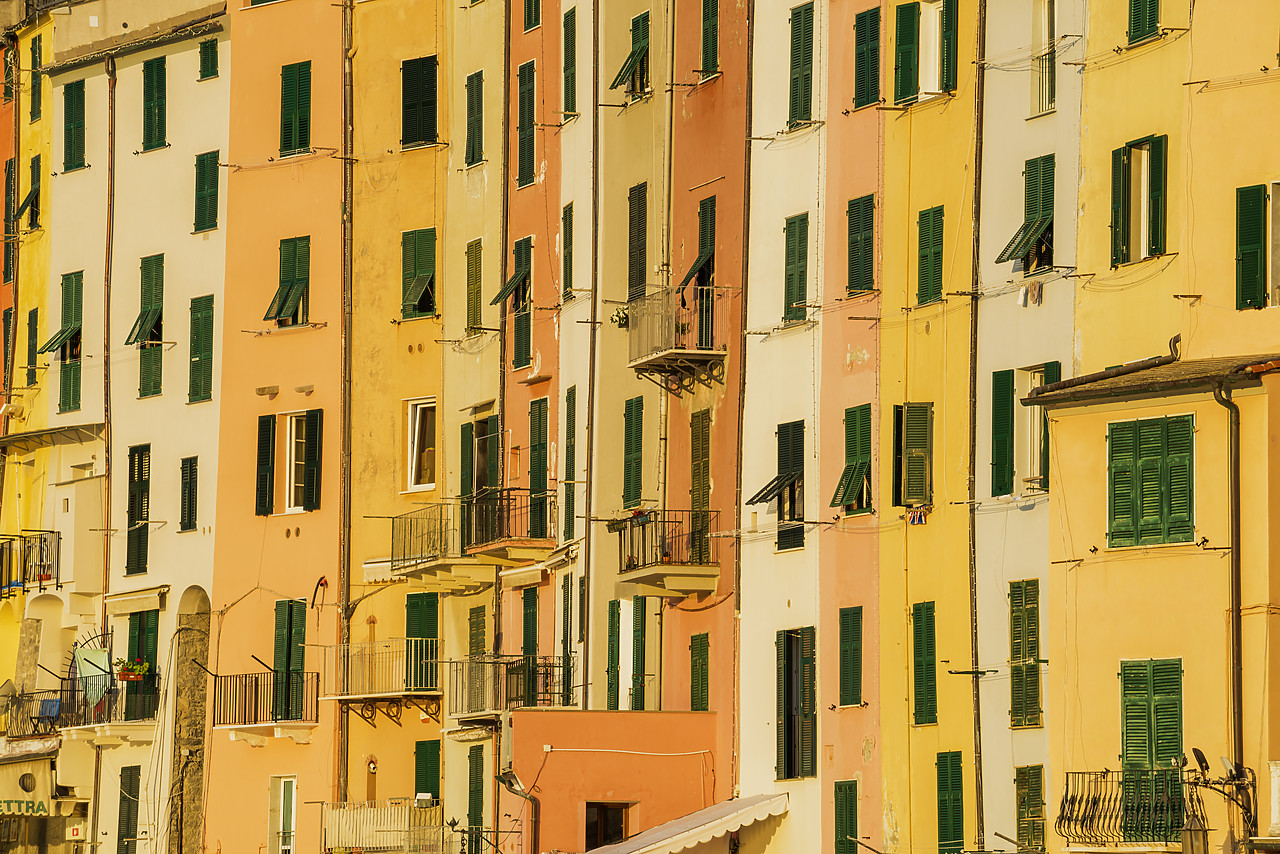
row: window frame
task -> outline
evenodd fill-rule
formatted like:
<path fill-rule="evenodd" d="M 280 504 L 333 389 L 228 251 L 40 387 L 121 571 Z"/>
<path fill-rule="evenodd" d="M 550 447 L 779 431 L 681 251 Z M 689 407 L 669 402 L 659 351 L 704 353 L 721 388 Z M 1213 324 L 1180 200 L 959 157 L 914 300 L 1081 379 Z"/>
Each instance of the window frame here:
<path fill-rule="evenodd" d="M 202 40 L 198 43 L 199 65 L 199 71 L 197 81 L 202 81 L 217 78 L 219 74 L 219 46 L 217 37 Z"/>
<path fill-rule="evenodd" d="M 1195 451 L 1197 426 L 1194 413 L 1176 413 L 1149 418 L 1108 421 L 1106 445 L 1107 473 L 1106 484 L 1107 530 L 1107 549 L 1194 543 L 1195 535 Z M 1159 482 L 1159 520 L 1161 528 L 1159 535 L 1143 530 L 1142 486 L 1143 460 L 1147 460 L 1147 466 L 1156 465 Z M 1163 452 L 1161 457 L 1142 456 L 1143 426 L 1150 427 L 1158 422 L 1163 426 L 1160 441 Z M 1181 477 L 1178 467 L 1185 467 L 1185 487 L 1186 520 L 1176 519 L 1174 503 L 1183 496 L 1175 495 L 1174 477 Z M 1180 432 L 1185 430 L 1186 452 L 1169 450 L 1171 424 Z M 1128 485 L 1128 511 L 1116 506 L 1125 481 Z M 1132 430 L 1132 456 L 1126 453 L 1121 443 L 1129 440 L 1121 434 L 1126 428 Z M 1116 523 L 1126 514 L 1132 527 L 1128 530 Z M 1179 530 L 1170 531 L 1175 524 Z"/>
<path fill-rule="evenodd" d="M 585 803 L 584 816 L 584 851 L 588 851 L 624 840 L 628 837 L 629 821 L 629 811 L 631 804 L 624 802 L 603 802 L 589 801 Z M 617 839 L 613 839 L 606 833 L 601 821 L 601 809 L 606 815 L 614 811 L 621 812 L 621 825 Z M 597 814 L 596 819 L 596 842 L 590 838 L 591 816 L 594 809 Z"/>
<path fill-rule="evenodd" d="M 437 420 L 437 403 L 434 397 L 407 401 L 407 450 L 408 458 L 406 491 L 413 492 L 431 491 L 437 489 L 438 477 L 437 455 L 439 431 Z M 419 445 L 421 420 L 426 410 L 430 410 L 431 434 L 431 462 L 432 476 L 429 482 L 418 482 L 421 452 Z"/>
<path fill-rule="evenodd" d="M 270 800 L 269 806 L 271 830 L 271 854 L 293 854 L 295 848 L 297 807 L 297 775 L 272 775 L 269 782 Z M 289 827 L 285 829 L 283 825 L 286 815 L 289 820 Z"/>
<path fill-rule="evenodd" d="M 1030 118 L 1046 115 L 1056 110 L 1056 47 L 1057 43 L 1056 28 L 1056 0 L 1033 0 L 1032 15 L 1032 44 L 1030 98 Z"/>
<path fill-rule="evenodd" d="M 1154 134 L 1131 141 L 1112 151 L 1111 186 L 1111 249 L 1110 259 L 1112 268 L 1157 257 L 1167 253 L 1167 211 L 1169 159 L 1168 135 Z M 1135 240 L 1140 243 L 1140 252 L 1135 251 Z M 1135 151 L 1139 156 L 1135 165 Z"/>

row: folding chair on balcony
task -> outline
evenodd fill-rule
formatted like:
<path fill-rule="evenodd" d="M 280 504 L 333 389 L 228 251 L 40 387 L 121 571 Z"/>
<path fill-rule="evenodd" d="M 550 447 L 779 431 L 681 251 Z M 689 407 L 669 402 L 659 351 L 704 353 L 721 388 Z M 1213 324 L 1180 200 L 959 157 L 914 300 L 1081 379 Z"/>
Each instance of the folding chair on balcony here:
<path fill-rule="evenodd" d="M 38 727 L 48 732 L 52 732 L 56 728 L 60 718 L 61 698 L 47 698 L 39 701 L 37 712 L 32 717 Z"/>

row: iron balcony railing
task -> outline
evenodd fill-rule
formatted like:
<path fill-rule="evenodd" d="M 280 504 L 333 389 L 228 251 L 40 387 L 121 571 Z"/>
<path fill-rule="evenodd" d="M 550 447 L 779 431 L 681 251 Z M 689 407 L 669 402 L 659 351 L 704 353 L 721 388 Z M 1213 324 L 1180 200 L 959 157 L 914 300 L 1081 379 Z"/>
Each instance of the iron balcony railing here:
<path fill-rule="evenodd" d="M 61 588 L 60 571 L 60 547 L 61 533 L 54 531 L 27 531 L 16 535 L 0 535 L 0 599 L 15 596 L 27 588 L 34 588 L 40 591 Z"/>
<path fill-rule="evenodd" d="M 462 499 L 463 547 L 470 550 L 507 540 L 541 540 L 554 538 L 556 529 L 556 494 L 550 491 L 533 492 L 519 487 L 487 490 L 478 495 Z"/>
<path fill-rule="evenodd" d="M 709 534 L 718 524 L 718 511 L 700 510 L 695 511 L 654 509 L 638 512 L 627 518 L 609 523 L 609 530 L 619 532 L 622 564 L 624 571 L 656 566 L 664 564 L 710 566 L 719 563 L 718 541 Z"/>
<path fill-rule="evenodd" d="M 213 726 L 247 726 L 283 723 L 316 723 L 318 718 L 319 674 L 314 672 L 284 672 L 269 671 L 244 674 L 215 676 L 213 703 Z"/>
<path fill-rule="evenodd" d="M 723 289 L 698 285 L 692 282 L 682 289 L 662 289 L 630 301 L 627 307 L 627 321 L 629 348 L 629 361 L 634 362 L 668 351 L 702 351 L 709 355 L 727 350 L 727 322 L 729 313 Z"/>
<path fill-rule="evenodd" d="M 1191 783 L 1192 776 L 1177 768 L 1172 769 L 1068 772 L 1055 829 L 1069 844 L 1099 846 L 1129 843 L 1163 843 L 1179 841 L 1182 828 L 1188 816 L 1194 813 L 1206 827 L 1207 820 L 1200 795 Z"/>
<path fill-rule="evenodd" d="M 333 685 L 326 691 L 330 696 L 351 698 L 440 693 L 440 663 L 438 659 L 438 640 L 433 638 L 397 638 L 380 641 L 334 645 L 326 651 L 333 655 Z"/>
<path fill-rule="evenodd" d="M 1044 113 L 1054 110 L 1056 101 L 1056 49 L 1051 46 L 1048 50 L 1033 59 L 1033 63 L 1037 89 L 1036 93 L 1037 101 L 1036 105 L 1038 113 Z"/>
<path fill-rule="evenodd" d="M 574 664 L 573 656 L 536 656 L 486 655 L 448 663 L 450 670 L 449 714 L 454 717 L 474 717 L 519 708 L 568 706 L 574 702 L 573 682 Z"/>
<path fill-rule="evenodd" d="M 155 719 L 162 695 L 159 676 L 155 674 L 147 674 L 136 680 L 122 681 L 114 676 L 91 676 L 64 680 L 60 727 L 77 727 L 129 722 L 151 721 Z"/>
<path fill-rule="evenodd" d="M 419 801 L 413 798 L 396 798 L 378 801 L 322 803 L 322 851 L 326 854 L 353 852 L 413 852 L 417 854 L 452 854 L 458 847 L 457 834 L 445 825 L 443 810 L 438 799 Z"/>
<path fill-rule="evenodd" d="M 45 690 L 20 694 L 13 697 L 9 706 L 8 716 L 9 720 L 7 737 L 11 740 L 49 736 L 57 733 L 62 710 L 62 692 L 58 690 Z"/>
<path fill-rule="evenodd" d="M 391 572 L 395 573 L 412 569 L 417 566 L 449 557 L 457 557 L 463 555 L 462 508 L 458 501 L 432 504 L 392 518 Z"/>

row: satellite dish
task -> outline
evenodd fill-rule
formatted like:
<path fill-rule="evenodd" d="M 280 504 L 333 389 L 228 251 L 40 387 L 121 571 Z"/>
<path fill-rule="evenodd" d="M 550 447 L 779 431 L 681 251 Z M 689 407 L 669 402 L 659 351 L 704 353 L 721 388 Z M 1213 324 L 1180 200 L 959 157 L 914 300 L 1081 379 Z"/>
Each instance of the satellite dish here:
<path fill-rule="evenodd" d="M 1192 752 L 1200 771 L 1200 773 L 1207 776 L 1209 772 L 1210 767 L 1206 757 L 1199 748 L 1193 747 Z"/>
<path fill-rule="evenodd" d="M 1221 755 L 1220 759 L 1225 770 L 1227 777 L 1230 778 L 1234 776 L 1235 770 L 1233 765 L 1227 757 Z"/>

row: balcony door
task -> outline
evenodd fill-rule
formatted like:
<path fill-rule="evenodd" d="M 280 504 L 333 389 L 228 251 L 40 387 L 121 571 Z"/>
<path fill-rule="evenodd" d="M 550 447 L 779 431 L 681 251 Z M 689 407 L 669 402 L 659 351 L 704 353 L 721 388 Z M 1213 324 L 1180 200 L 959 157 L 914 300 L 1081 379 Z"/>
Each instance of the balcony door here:
<path fill-rule="evenodd" d="M 1175 842 L 1179 840 L 1185 814 L 1181 763 L 1182 757 L 1182 659 L 1122 661 L 1120 671 L 1121 688 L 1122 748 L 1121 762 L 1122 828 L 1126 842 Z"/>
<path fill-rule="evenodd" d="M 405 643 L 406 691 L 438 690 L 437 640 L 438 636 L 438 594 L 433 592 L 407 594 L 405 602 L 406 612 Z"/>

